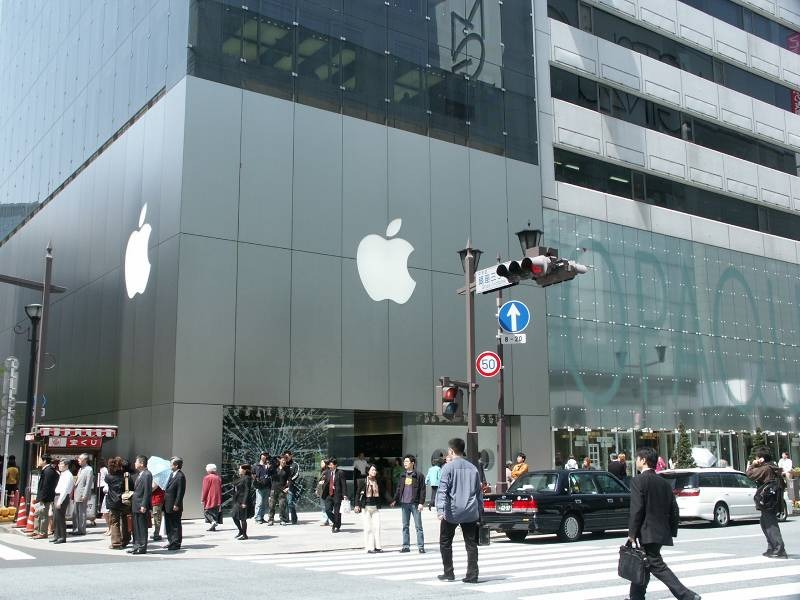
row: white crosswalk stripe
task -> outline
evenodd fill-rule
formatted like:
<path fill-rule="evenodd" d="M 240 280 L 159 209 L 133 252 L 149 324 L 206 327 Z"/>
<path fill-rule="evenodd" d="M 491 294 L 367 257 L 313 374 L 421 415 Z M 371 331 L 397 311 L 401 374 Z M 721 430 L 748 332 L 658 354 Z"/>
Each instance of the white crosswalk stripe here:
<path fill-rule="evenodd" d="M 9 561 L 24 560 L 32 560 L 36 558 L 33 556 L 13 548 L 4 545 L 0 545 L 0 559 Z"/>
<path fill-rule="evenodd" d="M 473 585 L 457 582 L 441 582 L 435 577 L 442 572 L 441 558 L 435 545 L 429 545 L 427 554 L 418 554 L 414 548 L 410 554 L 400 554 L 395 550 L 368 556 L 362 550 L 276 557 L 265 555 L 231 557 L 233 560 L 303 570 L 316 573 L 334 573 L 387 581 L 401 581 L 446 591 L 449 596 L 468 591 L 517 600 L 587 600 L 626 597 L 629 585 L 616 575 L 619 543 L 596 545 L 549 544 L 543 545 L 501 543 L 479 549 L 480 585 Z M 705 600 L 754 600 L 767 598 L 800 600 L 800 560 L 795 558 L 779 562 L 759 556 L 737 556 L 732 553 L 705 552 L 698 546 L 665 549 L 663 553 L 669 566 L 686 586 L 700 593 Z M 463 577 L 466 569 L 466 556 L 463 546 L 457 542 L 454 546 L 454 564 L 457 578 Z M 669 590 L 653 577 L 648 588 L 648 597 L 665 597 Z M 720 584 L 737 588 L 718 592 Z"/>

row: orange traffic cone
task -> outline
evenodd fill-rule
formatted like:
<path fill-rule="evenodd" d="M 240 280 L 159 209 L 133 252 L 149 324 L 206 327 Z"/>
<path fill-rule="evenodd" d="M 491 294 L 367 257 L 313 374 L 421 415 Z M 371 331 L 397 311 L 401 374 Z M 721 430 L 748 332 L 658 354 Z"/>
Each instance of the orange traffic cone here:
<path fill-rule="evenodd" d="M 33 503 L 28 514 L 28 518 L 25 531 L 26 535 L 34 535 L 35 531 L 35 526 L 34 528 L 35 520 L 35 515 L 36 511 Z"/>
<path fill-rule="evenodd" d="M 23 495 L 20 500 L 19 508 L 17 514 L 17 519 L 15 525 L 12 527 L 18 528 L 22 528 L 26 527 L 27 519 L 27 510 L 25 498 Z"/>

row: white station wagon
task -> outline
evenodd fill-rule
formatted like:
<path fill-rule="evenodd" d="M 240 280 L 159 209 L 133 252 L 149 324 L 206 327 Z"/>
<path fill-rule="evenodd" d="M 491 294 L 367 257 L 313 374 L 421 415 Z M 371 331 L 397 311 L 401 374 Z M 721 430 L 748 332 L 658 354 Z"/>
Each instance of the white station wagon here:
<path fill-rule="evenodd" d="M 758 486 L 743 473 L 729 468 L 696 468 L 668 470 L 663 471 L 658 474 L 669 481 L 673 488 L 680 511 L 681 520 L 699 519 L 710 521 L 717 527 L 726 527 L 731 520 L 747 520 L 760 518 L 760 512 L 755 508 L 753 497 Z M 779 518 L 782 522 L 787 518 L 786 497 Z"/>

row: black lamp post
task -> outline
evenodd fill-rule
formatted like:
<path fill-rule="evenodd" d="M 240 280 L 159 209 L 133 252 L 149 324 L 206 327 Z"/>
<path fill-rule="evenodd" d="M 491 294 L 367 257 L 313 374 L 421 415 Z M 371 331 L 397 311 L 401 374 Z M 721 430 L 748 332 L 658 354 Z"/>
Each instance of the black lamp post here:
<path fill-rule="evenodd" d="M 30 356 L 26 398 L 25 405 L 25 427 L 24 432 L 25 436 L 32 431 L 36 406 L 34 397 L 35 384 L 38 368 L 39 328 L 43 310 L 43 304 L 28 304 L 23 308 L 31 323 L 30 332 Z M 26 493 L 29 480 L 29 474 L 32 467 L 33 455 L 33 443 L 26 439 L 22 457 L 22 467 L 21 471 L 23 487 L 22 494 Z"/>
<path fill-rule="evenodd" d="M 469 240 L 466 247 L 458 252 L 465 275 L 467 362 L 468 406 L 467 436 L 466 443 L 468 460 L 477 466 L 479 458 L 477 423 L 477 404 L 474 365 L 475 355 L 474 290 L 475 272 L 483 251 L 471 247 Z"/>

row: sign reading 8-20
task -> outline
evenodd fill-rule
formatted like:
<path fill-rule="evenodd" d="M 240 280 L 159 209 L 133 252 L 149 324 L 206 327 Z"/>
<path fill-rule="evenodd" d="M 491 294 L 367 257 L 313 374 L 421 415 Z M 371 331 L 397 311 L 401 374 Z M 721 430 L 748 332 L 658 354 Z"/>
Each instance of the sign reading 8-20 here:
<path fill-rule="evenodd" d="M 463 72 L 467 77 L 476 78 L 480 75 L 485 62 L 484 17 L 483 0 L 474 0 L 468 15 L 464 16 L 460 15 L 455 11 L 451 11 L 451 58 L 454 62 L 452 69 L 452 73 Z M 470 44 L 479 46 L 480 52 L 477 64 L 474 64 L 474 57 L 466 56 L 456 62 L 458 56 L 467 52 Z"/>

